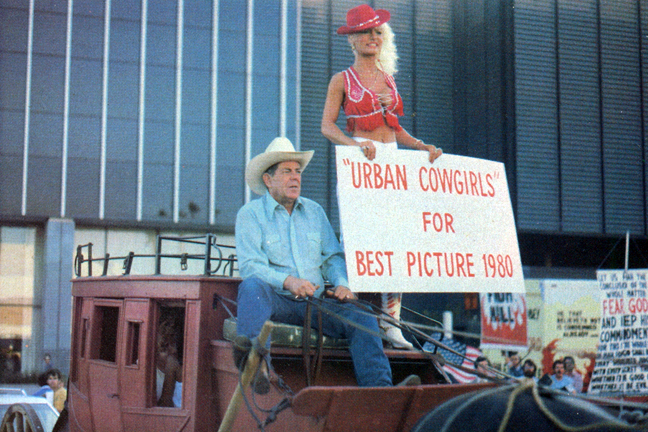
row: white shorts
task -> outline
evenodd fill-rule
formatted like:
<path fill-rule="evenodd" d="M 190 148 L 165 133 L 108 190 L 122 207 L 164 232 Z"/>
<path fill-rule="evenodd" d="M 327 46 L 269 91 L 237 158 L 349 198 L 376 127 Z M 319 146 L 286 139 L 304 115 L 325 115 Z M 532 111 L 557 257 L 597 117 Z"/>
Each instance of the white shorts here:
<path fill-rule="evenodd" d="M 369 141 L 373 142 L 376 146 L 378 148 L 384 148 L 397 149 L 397 143 L 395 142 L 383 143 L 382 142 L 369 139 L 362 137 L 353 137 L 351 138 L 357 142 Z"/>

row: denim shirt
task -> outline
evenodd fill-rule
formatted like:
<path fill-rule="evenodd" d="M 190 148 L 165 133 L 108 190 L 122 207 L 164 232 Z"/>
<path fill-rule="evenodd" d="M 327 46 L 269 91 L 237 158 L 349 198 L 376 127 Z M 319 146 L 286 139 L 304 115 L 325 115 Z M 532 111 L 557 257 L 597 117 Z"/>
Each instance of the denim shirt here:
<path fill-rule="evenodd" d="M 322 207 L 312 200 L 302 197 L 298 198 L 290 215 L 267 191 L 265 195 L 244 205 L 238 212 L 235 231 L 236 247 L 240 275 L 242 278 L 257 277 L 266 282 L 281 294 L 290 294 L 282 285 L 289 275 L 307 280 L 319 287 L 315 295 L 320 295 L 324 288 L 325 279 L 335 286 L 341 285 L 348 288 L 348 282 L 344 254 L 339 242 Z"/>
<path fill-rule="evenodd" d="M 563 378 L 559 381 L 554 375 L 550 375 L 552 382 L 552 384 L 548 387 L 559 390 L 564 389 L 571 393 L 575 390 L 573 386 L 573 380 L 569 377 L 563 374 Z"/>

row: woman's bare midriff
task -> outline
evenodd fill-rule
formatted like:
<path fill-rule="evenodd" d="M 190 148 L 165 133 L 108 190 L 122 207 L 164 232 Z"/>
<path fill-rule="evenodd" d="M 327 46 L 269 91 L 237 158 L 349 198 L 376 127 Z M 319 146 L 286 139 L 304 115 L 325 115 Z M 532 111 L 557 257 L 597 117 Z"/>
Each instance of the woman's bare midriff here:
<path fill-rule="evenodd" d="M 386 125 L 383 125 L 371 131 L 355 130 L 353 133 L 353 137 L 360 137 L 375 141 L 386 143 L 396 142 L 396 138 L 394 130 L 390 127 Z"/>

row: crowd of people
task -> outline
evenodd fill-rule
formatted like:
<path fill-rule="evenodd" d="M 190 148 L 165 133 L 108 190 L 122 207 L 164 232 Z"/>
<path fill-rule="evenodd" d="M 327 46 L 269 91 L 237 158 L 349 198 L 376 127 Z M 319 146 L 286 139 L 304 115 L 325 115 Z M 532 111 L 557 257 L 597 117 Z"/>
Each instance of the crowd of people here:
<path fill-rule="evenodd" d="M 576 370 L 574 357 L 570 356 L 555 360 L 552 365 L 552 373 L 546 373 L 538 378 L 538 367 L 532 359 L 526 359 L 522 362 L 518 352 L 509 352 L 506 370 L 506 374 L 513 380 L 532 380 L 540 385 L 574 394 L 583 392 L 583 378 L 581 373 Z M 486 382 L 497 375 L 493 372 L 490 360 L 484 356 L 480 356 L 474 361 L 474 365 L 476 372 L 476 377 L 473 383 Z"/>
<path fill-rule="evenodd" d="M 575 368 L 575 362 L 572 356 L 567 356 L 562 359 L 555 360 L 552 365 L 553 374 L 546 374 L 538 380 L 539 384 L 547 386 L 554 389 L 561 390 L 574 394 L 583 392 L 583 380 L 582 376 Z"/>

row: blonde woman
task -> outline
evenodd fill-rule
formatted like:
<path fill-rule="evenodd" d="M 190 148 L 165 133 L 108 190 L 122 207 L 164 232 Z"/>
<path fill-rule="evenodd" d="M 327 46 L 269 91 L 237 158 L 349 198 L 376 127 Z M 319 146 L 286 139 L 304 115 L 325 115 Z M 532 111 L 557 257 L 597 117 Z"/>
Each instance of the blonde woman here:
<path fill-rule="evenodd" d="M 358 146 L 369 160 L 373 160 L 381 148 L 396 148 L 398 143 L 417 150 L 428 151 L 431 164 L 442 154 L 442 150 L 410 135 L 399 123 L 398 117 L 403 115 L 403 101 L 398 92 L 393 76 L 396 72 L 397 56 L 393 33 L 389 25 L 390 13 L 382 9 L 375 10 L 367 5 L 360 5 L 349 10 L 346 17 L 347 25 L 339 27 L 337 34 L 348 35 L 348 39 L 355 56 L 355 61 L 351 67 L 334 75 L 330 82 L 322 118 L 321 133 L 334 144 L 343 145 Z M 382 293 L 382 308 L 394 318 L 400 319 L 401 293 Z M 400 329 L 382 320 L 381 326 L 396 348 L 410 349 L 414 346 L 403 337 Z M 346 130 L 351 136 L 344 133 L 336 124 L 341 107 L 344 111 L 347 122 Z"/>

